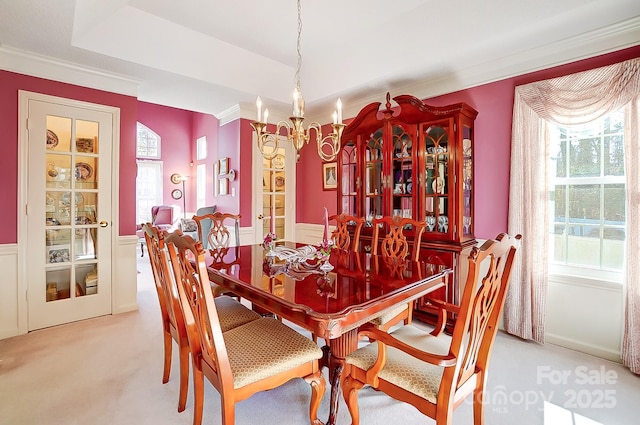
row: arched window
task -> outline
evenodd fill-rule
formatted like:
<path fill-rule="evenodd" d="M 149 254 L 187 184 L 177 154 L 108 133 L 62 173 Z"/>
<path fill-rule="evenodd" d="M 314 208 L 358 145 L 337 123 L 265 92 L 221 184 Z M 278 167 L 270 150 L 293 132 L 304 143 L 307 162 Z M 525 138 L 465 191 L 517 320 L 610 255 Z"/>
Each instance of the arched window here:
<path fill-rule="evenodd" d="M 138 122 L 137 125 L 137 145 L 136 156 L 137 158 L 152 159 L 161 159 L 161 137 L 146 126 Z"/>

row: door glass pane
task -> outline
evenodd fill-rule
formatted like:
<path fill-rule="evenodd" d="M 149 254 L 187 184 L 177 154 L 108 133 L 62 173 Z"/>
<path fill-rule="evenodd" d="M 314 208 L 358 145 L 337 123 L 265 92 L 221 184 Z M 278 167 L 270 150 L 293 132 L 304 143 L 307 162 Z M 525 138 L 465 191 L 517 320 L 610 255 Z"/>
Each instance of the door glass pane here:
<path fill-rule="evenodd" d="M 71 269 L 68 267 L 63 268 L 58 268 L 46 271 L 46 301 L 48 302 L 70 298 L 70 273 Z"/>
<path fill-rule="evenodd" d="M 78 120 L 76 122 L 76 141 L 75 146 L 76 152 L 83 153 L 88 153 L 95 154 L 99 153 L 98 148 L 98 136 L 99 126 L 97 122 Z"/>
<path fill-rule="evenodd" d="M 76 297 L 98 294 L 98 284 L 97 265 L 91 264 L 83 264 L 76 267 L 75 273 L 76 277 L 75 292 Z"/>
<path fill-rule="evenodd" d="M 71 188 L 71 161 L 72 159 L 70 155 L 62 154 L 58 154 L 46 153 L 46 187 L 49 188 Z"/>
<path fill-rule="evenodd" d="M 75 176 L 76 188 L 81 189 L 97 189 L 97 158 L 95 157 L 76 156 L 74 178 Z"/>

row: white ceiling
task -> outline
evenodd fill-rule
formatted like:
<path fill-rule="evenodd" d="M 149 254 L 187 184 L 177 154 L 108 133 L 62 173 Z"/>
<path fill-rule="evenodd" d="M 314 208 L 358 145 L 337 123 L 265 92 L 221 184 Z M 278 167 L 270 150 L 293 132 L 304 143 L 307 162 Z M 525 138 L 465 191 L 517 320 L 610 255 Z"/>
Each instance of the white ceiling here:
<path fill-rule="evenodd" d="M 0 0 L 0 68 L 134 95 L 144 101 L 213 114 L 219 117 L 239 105 L 248 112 L 258 94 L 269 108 L 288 115 L 295 74 L 297 21 L 295 0 L 245 1 L 205 0 Z M 302 0 L 302 88 L 309 113 L 328 123 L 335 99 L 342 96 L 346 117 L 351 116 L 369 101 L 383 101 L 385 92 L 429 97 L 640 44 L 640 0 Z"/>

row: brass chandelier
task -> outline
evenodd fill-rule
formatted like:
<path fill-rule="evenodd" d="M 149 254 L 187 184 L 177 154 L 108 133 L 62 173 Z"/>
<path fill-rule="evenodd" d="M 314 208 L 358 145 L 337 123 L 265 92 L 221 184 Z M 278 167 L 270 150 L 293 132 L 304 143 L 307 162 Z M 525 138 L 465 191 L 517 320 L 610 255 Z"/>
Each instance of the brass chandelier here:
<path fill-rule="evenodd" d="M 297 44 L 297 66 L 295 76 L 295 88 L 293 94 L 293 116 L 289 117 L 290 122 L 280 120 L 276 125 L 275 133 L 269 133 L 266 128 L 268 121 L 268 109 L 262 110 L 262 102 L 259 96 L 256 101 L 257 111 L 257 120 L 251 123 L 256 133 L 258 146 L 263 157 L 269 160 L 274 158 L 278 155 L 279 141 L 280 136 L 286 136 L 287 140 L 292 143 L 296 151 L 296 162 L 300 154 L 300 150 L 304 145 L 309 143 L 311 129 L 315 130 L 318 154 L 323 161 L 334 161 L 340 149 L 340 140 L 344 127 L 342 120 L 342 105 L 339 98 L 337 102 L 337 108 L 333 115 L 332 132 L 323 138 L 320 123 L 312 122 L 306 130 L 303 125 L 304 117 L 304 100 L 302 96 L 300 74 L 302 60 L 300 43 L 302 26 L 301 13 L 301 0 L 297 0 L 298 21 Z M 286 129 L 286 133 L 282 134 L 282 129 Z"/>

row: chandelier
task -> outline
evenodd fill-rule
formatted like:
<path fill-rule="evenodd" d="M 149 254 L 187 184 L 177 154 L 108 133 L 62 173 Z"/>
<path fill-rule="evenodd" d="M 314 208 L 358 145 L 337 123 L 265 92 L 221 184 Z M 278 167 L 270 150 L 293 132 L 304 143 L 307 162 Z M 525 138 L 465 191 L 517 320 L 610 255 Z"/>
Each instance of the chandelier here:
<path fill-rule="evenodd" d="M 316 122 L 311 122 L 306 130 L 303 125 L 304 117 L 304 100 L 302 96 L 300 74 L 302 60 L 300 47 L 302 23 L 301 16 L 301 1 L 297 0 L 298 21 L 297 44 L 297 66 L 295 76 L 295 88 L 293 94 L 293 116 L 289 117 L 290 122 L 280 120 L 276 125 L 275 133 L 269 133 L 266 128 L 268 121 L 268 109 L 262 110 L 262 102 L 259 96 L 256 101 L 257 111 L 257 120 L 251 124 L 256 133 L 258 146 L 264 158 L 269 160 L 277 157 L 279 145 L 279 138 L 286 136 L 287 141 L 291 142 L 296 151 L 296 162 L 299 158 L 300 150 L 304 145 L 309 143 L 311 130 L 315 131 L 318 154 L 323 161 L 331 161 L 335 159 L 340 149 L 340 140 L 344 125 L 342 121 L 342 105 L 339 98 L 337 102 L 337 108 L 333 115 L 332 132 L 323 138 L 320 124 Z"/>

